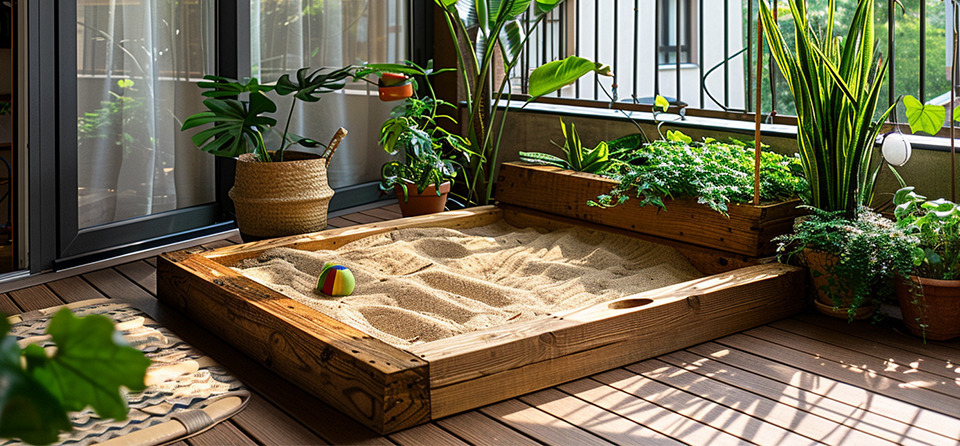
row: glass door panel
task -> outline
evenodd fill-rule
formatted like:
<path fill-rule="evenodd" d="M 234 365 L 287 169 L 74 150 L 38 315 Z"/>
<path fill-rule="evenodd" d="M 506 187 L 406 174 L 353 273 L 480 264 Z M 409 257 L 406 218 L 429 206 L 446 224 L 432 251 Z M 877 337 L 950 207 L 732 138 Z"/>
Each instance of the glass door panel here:
<path fill-rule="evenodd" d="M 77 227 L 81 229 L 185 208 L 215 201 L 214 157 L 197 149 L 188 137 L 179 131 L 184 118 L 202 109 L 202 97 L 196 83 L 205 74 L 215 72 L 215 0 L 152 1 L 148 0 L 77 0 L 76 60 L 77 64 Z"/>

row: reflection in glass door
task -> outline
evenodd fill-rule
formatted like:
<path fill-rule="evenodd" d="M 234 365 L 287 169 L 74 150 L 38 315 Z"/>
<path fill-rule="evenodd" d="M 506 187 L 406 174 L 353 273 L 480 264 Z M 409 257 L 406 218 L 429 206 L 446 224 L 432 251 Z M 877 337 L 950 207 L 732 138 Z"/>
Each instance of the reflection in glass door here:
<path fill-rule="evenodd" d="M 214 158 L 196 148 L 187 136 L 179 132 L 183 118 L 201 109 L 202 98 L 195 83 L 205 74 L 215 72 L 215 0 L 185 0 L 175 1 L 127 0 L 123 1 L 77 0 L 77 224 L 80 229 L 151 215 L 215 201 Z"/>

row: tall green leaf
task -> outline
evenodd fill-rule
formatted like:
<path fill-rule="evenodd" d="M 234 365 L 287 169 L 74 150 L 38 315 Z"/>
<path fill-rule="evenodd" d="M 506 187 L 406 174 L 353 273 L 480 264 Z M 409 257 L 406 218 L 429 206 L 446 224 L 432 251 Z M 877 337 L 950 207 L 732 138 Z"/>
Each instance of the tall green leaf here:
<path fill-rule="evenodd" d="M 570 56 L 564 59 L 550 62 L 537 68 L 529 76 L 529 93 L 531 97 L 528 102 L 545 95 L 556 91 L 574 82 L 586 74 L 593 72 L 606 76 L 611 75 L 610 67 L 593 61 L 576 56 Z"/>

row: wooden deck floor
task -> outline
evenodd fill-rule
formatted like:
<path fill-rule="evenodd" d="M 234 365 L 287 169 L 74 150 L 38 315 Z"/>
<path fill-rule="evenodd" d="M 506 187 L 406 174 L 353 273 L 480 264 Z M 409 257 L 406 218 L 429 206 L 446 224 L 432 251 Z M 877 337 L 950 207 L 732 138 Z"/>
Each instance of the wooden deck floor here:
<path fill-rule="evenodd" d="M 624 367 L 383 437 L 377 435 L 303 392 L 156 301 L 156 260 L 151 258 L 1 294 L 0 310 L 14 314 L 86 299 L 107 297 L 132 303 L 226 366 L 256 392 L 249 406 L 234 418 L 201 435 L 179 444 L 449 444 L 712 444 L 957 444 L 960 437 L 960 342 L 923 344 L 919 339 L 902 333 L 895 321 L 880 325 L 842 323 L 813 314 L 806 314 Z M 330 220 L 332 226 L 346 226 L 400 217 L 395 205 L 348 214 Z M 195 248 L 208 249 L 238 242 L 238 236 Z"/>

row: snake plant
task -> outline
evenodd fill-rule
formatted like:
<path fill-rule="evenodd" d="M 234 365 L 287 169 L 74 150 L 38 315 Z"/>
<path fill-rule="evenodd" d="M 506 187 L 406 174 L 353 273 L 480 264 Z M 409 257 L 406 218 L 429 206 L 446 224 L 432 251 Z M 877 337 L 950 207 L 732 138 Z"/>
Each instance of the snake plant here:
<path fill-rule="evenodd" d="M 835 1 L 830 0 L 827 13 L 826 28 L 820 33 L 808 22 L 806 0 L 788 0 L 796 30 L 795 47 L 790 50 L 766 1 L 760 1 L 761 23 L 772 54 L 794 97 L 797 111 L 799 152 L 805 175 L 810 185 L 809 204 L 827 212 L 841 211 L 848 217 L 854 216 L 860 206 L 870 205 L 879 168 L 872 166 L 872 157 L 881 123 L 885 121 L 895 104 L 874 120 L 880 92 L 886 73 L 886 65 L 880 62 L 875 50 L 874 15 L 875 11 L 874 0 L 859 0 L 848 34 L 842 39 L 833 33 Z"/>

